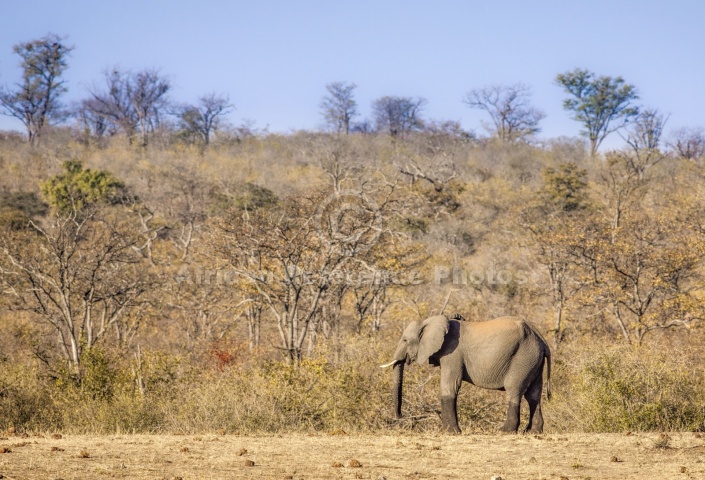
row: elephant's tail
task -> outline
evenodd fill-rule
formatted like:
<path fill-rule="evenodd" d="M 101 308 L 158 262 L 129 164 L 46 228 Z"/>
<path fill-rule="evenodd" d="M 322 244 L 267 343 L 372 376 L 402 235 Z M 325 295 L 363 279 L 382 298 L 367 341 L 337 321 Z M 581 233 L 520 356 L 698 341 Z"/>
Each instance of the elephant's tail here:
<path fill-rule="evenodd" d="M 547 399 L 551 401 L 552 394 L 550 377 L 551 379 L 551 353 L 549 348 L 545 348 L 545 352 L 544 356 L 546 361 L 546 371 L 547 375 L 546 380 L 546 391 Z"/>

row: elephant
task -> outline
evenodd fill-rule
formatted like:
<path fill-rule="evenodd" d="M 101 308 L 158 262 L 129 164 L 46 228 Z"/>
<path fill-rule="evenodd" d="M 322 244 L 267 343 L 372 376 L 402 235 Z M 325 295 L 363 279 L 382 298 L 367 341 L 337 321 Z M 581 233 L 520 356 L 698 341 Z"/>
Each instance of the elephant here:
<path fill-rule="evenodd" d="M 529 420 L 524 432 L 542 433 L 544 424 L 541 409 L 544 363 L 547 371 L 546 388 L 547 398 L 550 398 L 551 353 L 548 344 L 535 327 L 523 319 L 515 317 L 502 317 L 487 321 L 470 322 L 457 315 L 449 318 L 443 314 L 410 323 L 405 329 L 394 354 L 393 360 L 381 367 L 394 367 L 394 405 L 396 418 L 401 418 L 403 373 L 405 364 L 417 363 L 421 365 L 429 364 L 440 367 L 440 393 L 442 430 L 452 433 L 460 433 L 457 417 L 457 397 L 462 381 L 487 389 L 506 391 L 507 409 L 506 420 L 501 430 L 507 433 L 517 433 L 520 421 L 520 404 L 522 396 L 527 400 L 529 407 Z"/>

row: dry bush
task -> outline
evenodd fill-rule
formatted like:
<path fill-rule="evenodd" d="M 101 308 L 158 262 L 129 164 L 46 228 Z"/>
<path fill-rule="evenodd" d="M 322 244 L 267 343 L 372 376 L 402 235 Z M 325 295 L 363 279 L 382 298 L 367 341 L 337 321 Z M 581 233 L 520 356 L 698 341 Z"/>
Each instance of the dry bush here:
<path fill-rule="evenodd" d="M 66 129 L 47 134 L 40 146 L 32 149 L 16 139 L 0 139 L 0 200 L 27 208 L 41 181 L 59 172 L 63 160 L 78 160 L 91 169 L 108 170 L 129 187 L 134 206 L 146 218 L 141 233 L 155 245 L 151 265 L 164 281 L 134 317 L 140 319 L 140 328 L 119 339 L 106 337 L 87 358 L 80 381 L 63 371 L 55 337 L 49 337 L 29 314 L 1 311 L 0 324 L 9 334 L 0 343 L 0 427 L 91 433 L 126 432 L 227 432 L 231 433 L 337 431 L 378 432 L 390 430 L 435 431 L 439 426 L 439 369 L 413 366 L 405 370 L 403 419 L 393 419 L 390 371 L 377 368 L 388 360 L 405 320 L 435 314 L 447 300 L 446 313 L 460 312 L 471 321 L 518 313 L 544 328 L 551 309 L 547 279 L 526 247 L 527 237 L 517 213 L 535 199 L 543 168 L 568 161 L 587 169 L 591 192 L 597 197 L 600 163 L 589 160 L 583 143 L 562 138 L 544 145 L 506 145 L 442 135 L 419 135 L 400 141 L 385 135 L 351 135 L 343 138 L 308 132 L 243 137 L 203 149 L 170 142 L 167 134 L 143 149 L 116 137 L 91 145 L 73 140 Z M 319 327 L 302 362 L 294 365 L 281 361 L 281 352 L 270 346 L 277 334 L 273 321 L 262 319 L 261 353 L 229 349 L 246 343 L 248 324 L 232 307 L 234 285 L 190 285 L 191 293 L 175 279 L 182 266 L 193 272 L 216 270 L 207 236 L 208 220 L 218 215 L 224 197 L 239 202 L 295 197 L 338 181 L 343 189 L 366 182 L 398 183 L 398 235 L 428 253 L 429 260 L 416 267 L 423 283 L 390 298 L 374 336 L 358 321 L 348 299 L 318 320 L 338 325 L 334 334 Z M 574 302 L 568 310 L 566 341 L 554 355 L 553 382 L 555 400 L 544 404 L 547 431 L 704 430 L 701 394 L 704 384 L 700 355 L 687 349 L 699 340 L 680 331 L 672 333 L 681 343 L 674 348 L 656 334 L 649 350 L 614 346 L 613 331 L 604 315 Z M 703 223 L 705 208 L 699 203 L 700 173 L 681 163 L 665 162 L 653 170 L 647 204 L 667 217 L 681 208 L 662 193 L 680 189 L 689 219 Z M 461 427 L 467 432 L 494 432 L 504 418 L 504 394 L 463 385 L 458 404 Z M 494 268 L 524 282 L 434 283 L 435 267 L 454 267 L 487 273 Z M 410 163 L 426 169 L 443 164 L 448 182 L 433 186 L 399 171 Z M 189 323 L 201 313 L 223 328 L 190 339 Z M 26 219 L 15 210 L 0 212 L 0 224 L 19 225 Z M 212 343 L 220 339 L 228 348 L 218 350 Z M 33 354 L 48 365 L 28 359 Z"/>
<path fill-rule="evenodd" d="M 638 348 L 622 345 L 598 344 L 589 347 L 573 344 L 563 355 L 556 369 L 558 377 L 554 383 L 557 387 L 556 401 L 549 411 L 553 410 L 557 429 L 567 431 L 600 432 L 645 431 L 705 431 L 705 405 L 702 401 L 702 393 L 705 388 L 705 373 L 699 359 L 699 355 L 685 348 L 673 349 L 651 345 Z"/>
<path fill-rule="evenodd" d="M 87 371 L 81 384 L 67 377 L 51 378 L 40 370 L 19 366 L 4 368 L 0 376 L 0 430 L 13 425 L 21 430 L 91 433 L 172 432 L 195 433 L 224 431 L 237 434 L 303 432 L 376 432 L 393 430 L 436 431 L 440 427 L 439 372 L 438 368 L 411 366 L 405 370 L 403 416 L 399 421 L 392 416 L 392 373 L 377 366 L 387 360 L 396 339 L 358 338 L 344 344 L 334 354 L 326 349 L 319 350 L 297 365 L 269 359 L 253 357 L 224 366 L 178 367 L 182 360 L 145 353 L 143 361 L 143 391 L 137 388 L 131 367 L 114 359 L 108 364 L 100 358 L 85 361 Z M 543 402 L 548 431 L 705 431 L 705 410 L 700 397 L 705 385 L 702 368 L 696 366 L 687 351 L 676 357 L 670 350 L 643 349 L 609 346 L 579 347 L 573 344 L 554 357 L 553 380 L 554 400 Z M 495 432 L 505 416 L 504 392 L 485 391 L 464 383 L 458 402 L 459 422 L 465 432 Z"/>

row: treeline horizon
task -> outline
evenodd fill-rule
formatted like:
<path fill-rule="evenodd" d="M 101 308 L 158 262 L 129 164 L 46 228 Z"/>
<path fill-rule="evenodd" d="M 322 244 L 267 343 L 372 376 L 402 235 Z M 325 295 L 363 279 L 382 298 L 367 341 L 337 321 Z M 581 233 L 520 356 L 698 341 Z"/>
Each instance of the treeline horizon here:
<path fill-rule="evenodd" d="M 86 97 L 67 106 L 60 101 L 68 89 L 62 77 L 74 46 L 66 45 L 66 38 L 50 33 L 42 38 L 13 45 L 13 51 L 21 58 L 22 82 L 0 89 L 0 113 L 15 118 L 24 124 L 29 143 L 37 141 L 43 129 L 59 126 L 74 128 L 95 139 L 121 134 L 146 146 L 149 135 L 159 130 L 171 132 L 182 141 L 207 145 L 216 134 L 239 138 L 244 135 L 268 134 L 267 128 L 258 129 L 252 119 L 235 126 L 225 118 L 236 108 L 227 93 L 206 92 L 194 103 L 177 102 L 171 98 L 172 79 L 157 68 L 133 70 L 117 66 L 106 68 L 102 73 L 102 79 L 84 88 Z M 482 137 L 473 130 L 465 130 L 457 120 L 425 119 L 424 110 L 428 102 L 424 97 L 385 95 L 371 102 L 372 117 L 362 119 L 355 95 L 356 83 L 336 80 L 326 85 L 326 91 L 319 104 L 322 131 L 341 133 L 380 133 L 402 137 L 414 131 L 443 132 L 472 140 L 496 138 L 506 142 L 537 141 L 536 135 L 541 132 L 540 121 L 546 117 L 545 113 L 531 104 L 531 88 L 521 82 L 508 85 L 495 84 L 471 89 L 464 94 L 462 103 L 487 115 L 480 123 L 488 137 Z M 669 117 L 656 107 L 638 105 L 639 90 L 619 76 L 598 75 L 585 69 L 576 68 L 556 75 L 554 83 L 566 93 L 563 106 L 582 127 L 579 136 L 588 140 L 591 154 L 595 155 L 605 138 L 629 126 L 664 130 Z M 691 144 L 705 143 L 705 132 L 700 125 L 673 130 L 664 143 L 673 150 L 687 151 Z"/>

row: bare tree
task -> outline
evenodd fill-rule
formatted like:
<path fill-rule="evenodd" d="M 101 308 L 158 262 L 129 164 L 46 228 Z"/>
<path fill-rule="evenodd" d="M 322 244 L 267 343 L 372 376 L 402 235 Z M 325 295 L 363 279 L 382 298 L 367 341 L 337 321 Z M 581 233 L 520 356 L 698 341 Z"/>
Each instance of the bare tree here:
<path fill-rule="evenodd" d="M 468 107 L 486 111 L 490 116 L 492 122 L 482 122 L 484 128 L 504 142 L 512 142 L 523 139 L 539 132 L 538 124 L 545 117 L 544 113 L 531 106 L 529 101 L 531 96 L 530 87 L 519 83 L 511 86 L 502 86 L 496 85 L 473 90 L 467 93 L 463 101 Z"/>
<path fill-rule="evenodd" d="M 640 150 L 654 150 L 658 149 L 668 117 L 655 108 L 648 108 L 640 111 L 635 117 L 633 121 L 627 130 L 627 134 L 625 140 L 633 149 Z"/>
<path fill-rule="evenodd" d="M 89 99 L 84 99 L 77 104 L 73 109 L 73 115 L 77 120 L 81 129 L 85 134 L 99 139 L 107 135 L 111 135 L 115 133 L 115 129 L 109 118 L 98 109 L 91 105 L 95 100 L 91 98 Z"/>
<path fill-rule="evenodd" d="M 373 101 L 372 108 L 377 130 L 380 131 L 387 131 L 392 137 L 403 136 L 414 130 L 418 130 L 423 128 L 423 121 L 421 117 L 421 113 L 427 102 L 426 99 L 419 97 L 415 98 L 407 97 L 385 96 Z"/>
<path fill-rule="evenodd" d="M 349 134 L 352 120 L 358 115 L 357 104 L 353 96 L 353 92 L 356 87 L 355 83 L 336 82 L 325 85 L 328 93 L 321 102 L 320 106 L 322 115 L 327 125 L 338 133 Z"/>
<path fill-rule="evenodd" d="M 27 132 L 28 141 L 33 144 L 37 142 L 43 129 L 49 121 L 61 119 L 65 115 L 59 100 L 60 96 L 66 92 L 65 82 L 61 77 L 67 66 L 67 57 L 74 48 L 64 44 L 62 38 L 53 33 L 39 39 L 18 44 L 13 47 L 13 51 L 22 58 L 21 66 L 23 70 L 21 82 L 17 83 L 14 92 L 4 88 L 0 91 L 0 104 L 3 114 L 17 118 L 24 124 Z"/>
<path fill-rule="evenodd" d="M 698 127 L 696 128 L 681 128 L 676 130 L 671 134 L 671 138 L 668 145 L 674 150 L 679 157 L 690 160 L 698 160 L 705 157 L 705 129 Z"/>
<path fill-rule="evenodd" d="M 90 213 L 85 211 L 55 216 L 43 226 L 32 222 L 30 229 L 12 233 L 4 232 L 0 237 L 0 283 L 11 308 L 30 312 L 57 334 L 59 350 L 73 368 L 75 374 L 79 374 L 83 352 L 89 350 L 104 336 L 120 325 L 139 304 L 154 282 L 144 268 L 139 268 L 143 258 L 131 248 L 139 241 L 129 222 L 114 218 L 108 208 L 91 207 Z"/>
<path fill-rule="evenodd" d="M 418 160 L 413 158 L 405 158 L 404 162 L 396 165 L 400 173 L 410 178 L 412 185 L 424 185 L 432 188 L 413 188 L 414 195 L 419 195 L 425 200 L 421 203 L 425 206 L 423 216 L 437 217 L 451 213 L 461 206 L 457 198 L 458 186 L 454 181 L 459 175 L 455 162 L 444 153 L 440 153 L 430 158 Z"/>
<path fill-rule="evenodd" d="M 178 113 L 180 126 L 183 131 L 198 138 L 205 145 L 209 145 L 212 134 L 219 129 L 222 118 L 234 109 L 227 95 L 219 95 L 215 93 L 210 94 L 200 97 L 197 104 L 183 106 Z"/>
<path fill-rule="evenodd" d="M 230 259 L 232 269 L 237 273 L 243 290 L 254 290 L 269 313 L 274 318 L 279 336 L 279 348 L 292 363 L 300 360 L 304 343 L 320 314 L 324 296 L 329 288 L 333 273 L 342 268 L 347 260 L 346 256 L 331 249 L 322 248 L 319 234 L 312 220 L 316 211 L 316 205 L 309 203 L 289 201 L 282 211 L 258 211 L 246 215 L 234 222 L 223 222 L 216 242 L 224 257 Z"/>
<path fill-rule="evenodd" d="M 104 119 L 112 124 L 112 131 L 121 131 L 132 140 L 133 136 L 139 132 L 141 144 L 146 146 L 149 134 L 159 126 L 163 112 L 168 104 L 167 94 L 171 88 L 170 81 L 156 70 L 148 69 L 136 73 L 120 71 L 117 67 L 105 73 L 106 88 L 102 90 L 95 87 L 90 91 L 91 98 L 87 99 L 82 102 L 81 108 L 96 118 Z"/>
<path fill-rule="evenodd" d="M 136 73 L 132 80 L 130 99 L 135 111 L 141 137 L 141 145 L 147 145 L 147 134 L 158 127 L 160 123 L 160 115 L 168 103 L 166 95 L 171 87 L 170 82 L 157 71 L 149 69 Z"/>
<path fill-rule="evenodd" d="M 117 67 L 109 71 L 104 72 L 105 80 L 105 89 L 101 91 L 95 85 L 90 92 L 91 97 L 82 101 L 80 107 L 87 118 L 98 118 L 101 123 L 110 125 L 101 127 L 101 131 L 113 134 L 120 131 L 132 140 L 137 128 L 137 118 L 130 97 L 131 87 L 129 78 L 130 74 L 120 71 Z"/>
<path fill-rule="evenodd" d="M 659 148 L 664 128 L 667 121 L 667 117 L 656 109 L 644 109 L 637 114 L 634 119 L 626 130 L 626 135 L 621 135 L 630 148 L 632 154 L 627 157 L 631 163 L 631 167 L 636 173 L 639 179 L 643 180 L 647 170 L 666 158 Z"/>

